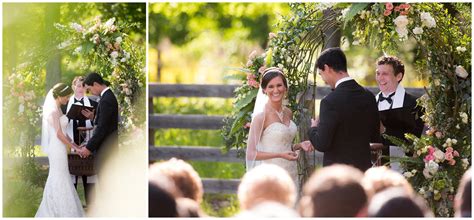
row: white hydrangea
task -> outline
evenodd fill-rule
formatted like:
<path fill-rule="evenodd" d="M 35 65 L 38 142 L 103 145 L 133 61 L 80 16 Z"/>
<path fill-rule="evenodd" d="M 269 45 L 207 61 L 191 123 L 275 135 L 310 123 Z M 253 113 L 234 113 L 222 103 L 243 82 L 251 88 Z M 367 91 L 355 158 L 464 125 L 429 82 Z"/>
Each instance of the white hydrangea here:
<path fill-rule="evenodd" d="M 408 25 L 409 21 L 407 17 L 408 16 L 402 15 L 398 16 L 394 21 L 395 25 L 398 27 L 406 27 Z"/>
<path fill-rule="evenodd" d="M 110 54 L 111 58 L 116 59 L 118 56 L 119 55 L 117 51 L 114 51 Z"/>

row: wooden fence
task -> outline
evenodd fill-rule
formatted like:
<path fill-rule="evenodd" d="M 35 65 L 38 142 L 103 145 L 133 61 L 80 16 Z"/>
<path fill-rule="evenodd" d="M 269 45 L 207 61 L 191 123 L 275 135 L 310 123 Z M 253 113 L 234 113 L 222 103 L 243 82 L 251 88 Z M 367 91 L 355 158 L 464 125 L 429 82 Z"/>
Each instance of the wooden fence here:
<path fill-rule="evenodd" d="M 153 105 L 149 104 L 149 138 L 149 161 L 166 160 L 175 157 L 185 160 L 192 161 L 223 162 L 239 162 L 244 163 L 243 158 L 238 158 L 236 149 L 230 150 L 227 154 L 223 154 L 220 149 L 216 147 L 197 146 L 155 146 L 154 141 L 154 129 L 162 129 L 177 128 L 181 129 L 216 130 L 220 129 L 223 125 L 224 116 L 218 115 L 209 116 L 207 115 L 181 115 L 155 114 L 153 111 Z M 149 83 L 149 102 L 155 97 L 200 97 L 204 98 L 209 97 L 230 98 L 234 98 L 234 91 L 239 85 L 211 85 L 181 84 L 171 84 Z M 225 180 L 221 179 L 203 178 L 204 191 L 207 193 L 235 193 L 241 180 L 235 179 Z M 321 99 L 332 91 L 328 87 L 318 87 L 316 99 Z M 412 88 L 406 88 L 406 91 L 418 97 L 424 93 L 424 89 Z M 367 87 L 373 94 L 377 94 L 380 90 L 376 87 Z M 306 98 L 311 100 L 311 93 Z M 323 157 L 320 152 L 316 157 Z"/>

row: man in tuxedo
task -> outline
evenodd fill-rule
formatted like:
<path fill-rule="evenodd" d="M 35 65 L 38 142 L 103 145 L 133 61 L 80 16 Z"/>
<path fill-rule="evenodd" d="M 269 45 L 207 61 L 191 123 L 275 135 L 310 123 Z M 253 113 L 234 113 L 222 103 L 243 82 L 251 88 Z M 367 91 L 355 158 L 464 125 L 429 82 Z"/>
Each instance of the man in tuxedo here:
<path fill-rule="evenodd" d="M 97 108 L 98 103 L 88 98 L 85 94 L 85 89 L 83 85 L 84 77 L 78 76 L 73 79 L 72 84 L 74 95 L 70 97 L 69 103 L 65 106 L 66 108 L 65 112 L 69 112 L 73 104 L 77 104 L 87 106 L 91 106 Z M 82 144 L 83 141 L 87 140 L 88 136 L 80 136 L 79 132 L 78 127 L 92 128 L 93 124 L 92 120 L 76 120 L 69 118 L 69 122 L 67 128 L 67 133 L 68 137 L 72 137 L 73 140 L 78 146 Z M 82 182 L 84 187 L 86 202 L 86 204 L 90 204 L 90 198 L 89 194 L 93 187 L 96 176 L 82 176 Z M 78 176 L 72 175 L 75 188 L 77 189 Z M 87 115 L 93 118 L 93 114 Z"/>
<path fill-rule="evenodd" d="M 108 151 L 113 150 L 113 148 L 118 145 L 118 138 L 117 134 L 118 122 L 118 103 L 114 94 L 108 86 L 110 84 L 102 78 L 98 73 L 91 73 L 84 79 L 84 84 L 87 90 L 89 90 L 92 94 L 100 97 L 94 120 L 95 128 L 92 136 L 87 143 L 85 147 L 82 147 L 78 153 L 83 157 L 87 157 L 93 153 L 96 155 L 96 162 L 99 174 L 100 174 L 100 169 Z M 90 114 L 91 112 L 87 110 L 82 110 L 84 115 Z"/>
<path fill-rule="evenodd" d="M 381 133 L 396 137 L 402 140 L 406 140 L 404 136 L 405 133 L 410 133 L 420 137 L 424 126 L 422 119 L 421 121 L 422 111 L 421 107 L 417 107 L 417 98 L 411 94 L 407 93 L 402 85 L 400 85 L 405 73 L 404 64 L 396 56 L 382 56 L 377 60 L 376 74 L 376 78 L 380 91 L 375 98 L 377 102 L 381 123 Z M 383 138 L 382 142 L 384 146 L 381 153 L 385 156 L 402 156 L 404 155 L 403 151 L 388 140 Z M 393 169 L 398 169 L 398 163 L 391 164 Z M 382 163 L 386 163 L 390 160 L 382 159 Z"/>
<path fill-rule="evenodd" d="M 338 163 L 351 165 L 363 171 L 371 167 L 370 152 L 370 142 L 380 142 L 379 124 L 380 125 L 377 107 L 372 93 L 361 86 L 347 74 L 347 63 L 345 55 L 340 48 L 328 48 L 321 53 L 316 63 L 319 73 L 324 81 L 334 90 L 331 93 L 321 100 L 320 109 L 320 115 L 318 120 L 312 120 L 311 127 L 308 132 L 310 140 L 315 149 L 324 153 L 323 166 L 327 166 Z"/>

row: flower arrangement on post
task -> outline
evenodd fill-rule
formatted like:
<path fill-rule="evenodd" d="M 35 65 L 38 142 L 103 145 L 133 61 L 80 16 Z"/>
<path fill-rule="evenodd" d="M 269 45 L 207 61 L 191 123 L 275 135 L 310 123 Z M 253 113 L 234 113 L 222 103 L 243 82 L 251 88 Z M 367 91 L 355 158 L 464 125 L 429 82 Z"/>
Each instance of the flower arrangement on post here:
<path fill-rule="evenodd" d="M 128 37 L 127 30 L 138 24 L 129 24 L 117 22 L 115 18 L 110 18 L 104 24 L 99 16 L 84 25 L 77 23 L 72 23 L 68 25 L 54 24 L 58 29 L 62 31 L 62 38 L 66 40 L 57 47 L 74 55 L 83 57 L 84 65 L 81 65 L 86 69 L 93 68 L 112 84 L 112 88 L 117 96 L 122 120 L 120 122 L 121 132 L 125 132 L 131 129 L 135 129 L 140 125 L 145 123 L 144 117 L 137 117 L 137 115 L 145 115 L 144 109 L 134 107 L 140 96 L 145 94 L 145 59 L 144 48 L 139 48 Z"/>

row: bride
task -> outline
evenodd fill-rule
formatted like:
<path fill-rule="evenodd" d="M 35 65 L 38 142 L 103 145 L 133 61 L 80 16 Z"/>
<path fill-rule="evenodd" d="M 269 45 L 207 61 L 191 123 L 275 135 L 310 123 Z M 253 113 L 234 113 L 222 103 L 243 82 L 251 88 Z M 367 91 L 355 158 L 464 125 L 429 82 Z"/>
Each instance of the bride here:
<path fill-rule="evenodd" d="M 306 151 L 310 151 L 314 149 L 309 141 L 305 141 L 293 145 L 293 141 L 297 131 L 297 127 L 292 120 L 292 113 L 290 109 L 283 106 L 283 99 L 288 90 L 287 82 L 282 70 L 276 67 L 272 67 L 265 70 L 262 76 L 260 88 L 257 97 L 252 118 L 247 144 L 246 157 L 247 167 L 247 171 L 262 163 L 274 164 L 286 169 L 296 184 L 298 177 L 297 166 L 298 150 L 302 149 Z"/>
<path fill-rule="evenodd" d="M 84 216 L 84 211 L 80 200 L 72 182 L 68 168 L 67 149 L 67 145 L 71 145 L 74 148 L 79 148 L 65 133 L 68 122 L 67 118 L 60 109 L 60 106 L 67 104 L 69 97 L 73 92 L 71 87 L 63 83 L 58 83 L 48 92 L 43 106 L 42 133 L 41 145 L 44 152 L 48 155 L 49 163 L 49 174 L 45 186 L 41 203 L 35 217 L 80 217 Z"/>

